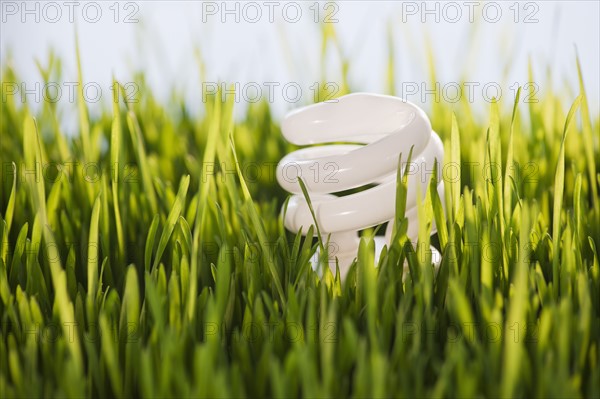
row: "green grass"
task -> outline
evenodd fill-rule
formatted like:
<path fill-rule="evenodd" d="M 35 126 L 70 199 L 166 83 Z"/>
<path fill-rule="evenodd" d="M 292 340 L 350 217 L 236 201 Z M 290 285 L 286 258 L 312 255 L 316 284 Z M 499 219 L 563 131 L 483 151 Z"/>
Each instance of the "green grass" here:
<path fill-rule="evenodd" d="M 232 120 L 232 103 L 213 97 L 199 118 L 189 116 L 179 96 L 168 109 L 157 102 L 139 74 L 140 102 L 125 104 L 122 100 L 93 120 L 79 94 L 79 134 L 72 138 L 61 133 L 56 105 L 47 102 L 36 115 L 14 95 L 2 102 L 0 154 L 3 166 L 0 199 L 0 397 L 133 397 L 298 397 L 600 397 L 600 199 L 598 195 L 599 115 L 589 110 L 582 80 L 579 97 L 547 91 L 526 109 L 505 102 L 490 104 L 487 116 L 479 117 L 468 102 L 433 104 L 432 123 L 446 145 L 445 169 L 448 173 L 444 200 L 432 189 L 421 195 L 419 244 L 407 242 L 404 198 L 406 179 L 398 179 L 397 220 L 392 245 L 384 253 L 377 268 L 373 267 L 373 241 L 366 234 L 361 243 L 357 261 L 344 281 L 326 269 L 322 279 L 310 268 L 310 259 L 321 244 L 284 231 L 280 209 L 287 197 L 274 180 L 273 167 L 292 147 L 284 141 L 266 103 L 252 104 L 241 122 Z M 427 252 L 433 220 L 439 231 L 431 240 L 444 254 L 440 269 L 434 272 Z M 61 71 L 54 58 L 40 70 L 49 81 Z M 2 72 L 2 82 L 20 82 L 8 66 Z M 262 168 L 259 178 L 242 166 L 255 162 Z M 84 170 L 86 163 L 99 166 L 102 176 Z M 387 75 L 393 91 L 393 59 Z M 344 81 L 344 91 L 361 89 Z M 407 277 L 401 266 L 407 261 L 411 273 Z M 501 165 L 491 172 L 482 165 Z"/>

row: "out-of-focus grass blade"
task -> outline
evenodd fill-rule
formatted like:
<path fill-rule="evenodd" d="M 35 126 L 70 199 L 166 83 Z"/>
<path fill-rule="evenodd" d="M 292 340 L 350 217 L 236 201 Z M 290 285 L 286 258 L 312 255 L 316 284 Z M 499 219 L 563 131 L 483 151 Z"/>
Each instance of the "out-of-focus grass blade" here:
<path fill-rule="evenodd" d="M 501 397 L 513 397 L 520 379 L 519 377 L 522 371 L 523 356 L 525 355 L 523 344 L 524 339 L 523 335 L 526 325 L 526 316 L 528 309 L 527 292 L 528 294 L 528 266 L 530 261 L 528 252 L 529 245 L 530 221 L 529 208 L 525 206 L 521 208 L 521 223 L 519 235 L 519 260 L 514 274 L 512 292 L 508 306 L 508 312 L 505 323 L 505 331 L 513 331 L 516 335 L 507 334 L 504 338 L 504 352 L 502 376 L 502 388 Z"/>
<path fill-rule="evenodd" d="M 95 320 L 96 316 L 95 306 L 96 302 L 96 297 L 99 289 L 98 284 L 98 267 L 99 245 L 98 225 L 100 210 L 100 196 L 98 196 L 94 203 L 90 224 L 90 228 L 87 251 L 88 257 L 87 271 L 88 283 L 87 307 L 89 320 Z"/>
<path fill-rule="evenodd" d="M 598 192 L 596 169 L 596 163 L 594 157 L 594 143 L 593 132 L 587 98 L 579 57 L 577 53 L 576 59 L 580 94 L 581 98 L 581 108 L 582 128 L 584 140 L 587 145 L 583 145 L 587 163 L 589 178 L 594 206 L 597 216 L 600 217 L 600 200 Z"/>
<path fill-rule="evenodd" d="M 148 271 L 150 270 L 151 259 L 155 241 L 156 235 L 158 228 L 160 216 L 157 213 L 154 217 L 150 226 L 146 240 L 144 260 L 145 264 L 145 270 Z"/>
<path fill-rule="evenodd" d="M 394 26 L 390 21 L 387 26 L 388 58 L 386 80 L 388 94 L 394 96 L 396 91 L 395 86 L 395 48 L 393 26 Z"/>
<path fill-rule="evenodd" d="M 187 251 L 189 256 L 191 254 L 192 244 L 192 235 L 191 230 L 187 221 L 183 216 L 179 216 L 178 222 L 183 239 L 186 251 Z"/>
<path fill-rule="evenodd" d="M 136 117 L 132 110 L 127 111 L 127 121 L 131 137 L 134 150 L 137 160 L 139 169 L 142 177 L 142 181 L 144 188 L 144 193 L 147 197 L 152 213 L 156 213 L 158 209 L 156 195 L 150 172 L 150 167 L 147 158 L 142 136 L 141 130 Z"/>
<path fill-rule="evenodd" d="M 0 259 L 3 265 L 6 265 L 8 258 L 9 245 L 10 245 L 8 238 L 6 238 L 8 235 L 8 230 L 5 219 L 4 221 L 0 216 Z"/>
<path fill-rule="evenodd" d="M 465 294 L 464 290 L 456 279 L 450 279 L 448 287 L 448 305 L 457 322 L 456 324 L 465 329 L 464 336 L 470 343 L 474 343 L 477 337 L 474 335 L 474 331 L 468 331 L 474 324 L 474 317 L 471 309 L 469 300 Z"/>
<path fill-rule="evenodd" d="M 520 101 L 521 86 L 519 86 L 516 94 L 512 113 L 507 151 L 506 165 L 504 179 L 504 217 L 506 220 L 510 220 L 510 216 L 512 212 L 511 200 L 512 196 L 510 179 L 514 180 L 515 178 L 514 170 L 515 166 L 514 161 L 514 151 L 513 147 L 514 137 L 514 129 L 515 119 L 517 114 L 519 101 Z"/>
<path fill-rule="evenodd" d="M 12 284 L 16 284 L 17 278 L 17 273 L 23 274 L 21 266 L 21 257 L 25 249 L 28 230 L 29 224 L 25 223 L 19 232 L 13 254 L 12 255 L 12 262 L 8 271 L 8 276 L 9 280 Z"/>
<path fill-rule="evenodd" d="M 450 154 L 449 152 L 448 162 L 451 166 L 453 170 L 457 170 L 458 172 L 457 176 L 453 177 L 451 181 L 446 181 L 445 184 L 446 190 L 451 195 L 446 195 L 447 209 L 449 213 L 449 218 L 452 224 L 456 218 L 460 201 L 461 189 L 461 175 L 462 169 L 460 155 L 460 135 L 456 116 L 453 112 L 452 116 L 452 120 L 450 144 Z"/>
<path fill-rule="evenodd" d="M 300 186 L 306 202 L 313 219 L 315 227 L 318 237 L 318 241 L 321 251 L 321 255 L 325 255 L 325 247 L 323 243 L 322 236 L 320 231 L 319 224 L 316 217 L 314 209 L 312 205 L 312 201 L 309 195 L 306 187 L 304 182 L 301 177 L 298 177 L 298 183 Z"/>
<path fill-rule="evenodd" d="M 106 367 L 113 391 L 115 396 L 119 398 L 123 396 L 123 389 L 120 369 L 118 359 L 118 353 L 114 337 L 114 336 L 107 332 L 114 331 L 111 327 L 110 323 L 104 313 L 100 313 L 99 318 L 99 324 L 100 330 L 107 333 L 101 334 L 101 346 L 102 358 L 106 363 Z"/>
<path fill-rule="evenodd" d="M 187 175 L 182 178 L 175 201 L 168 216 L 160 238 L 156 254 L 153 265 L 154 270 L 158 265 L 179 217 L 184 206 L 191 176 Z"/>
<path fill-rule="evenodd" d="M 78 35 L 75 35 L 76 56 L 78 80 L 77 101 L 79 116 L 79 125 L 81 138 L 82 142 L 84 159 L 88 162 L 92 162 L 96 160 L 94 153 L 97 147 L 96 146 L 92 147 L 90 136 L 90 127 L 86 102 L 81 64 L 81 60 Z"/>
<path fill-rule="evenodd" d="M 442 202 L 441 201 L 438 190 L 438 184 L 439 182 L 438 175 L 441 176 L 441 173 L 439 172 L 440 164 L 437 159 L 435 160 L 433 178 L 431 179 L 429 188 L 430 192 L 434 216 L 434 219 L 438 235 L 441 248 L 444 249 L 448 241 L 448 230 Z"/>
<path fill-rule="evenodd" d="M 120 151 L 122 132 L 119 110 L 119 106 L 117 101 L 113 101 L 113 119 L 111 131 L 110 154 L 111 163 L 110 165 L 112 173 L 111 178 L 111 185 L 113 201 L 113 207 L 115 219 L 115 225 L 117 237 L 119 259 L 122 259 L 125 251 L 125 241 L 121 219 L 118 188 L 121 181 L 120 172 L 122 166 L 120 163 Z M 113 87 L 116 88 L 118 84 L 113 79 Z"/>
<path fill-rule="evenodd" d="M 14 214 L 15 204 L 16 189 L 17 177 L 18 174 L 17 169 L 15 162 L 11 162 L 13 173 L 14 173 L 13 178 L 13 182 L 10 195 L 4 216 L 6 222 L 7 228 L 7 232 L 10 232 L 11 227 Z"/>
<path fill-rule="evenodd" d="M 560 291 L 559 276 L 559 272 L 561 232 L 561 214 L 564 191 L 565 155 L 565 142 L 570 124 L 575 113 L 580 104 L 582 98 L 581 95 L 576 98 L 569 111 L 564 125 L 563 136 L 561 143 L 559 156 L 555 174 L 554 189 L 553 224 L 552 228 L 553 246 L 553 258 L 552 262 L 553 278 L 553 289 L 555 298 L 558 298 Z"/>
<path fill-rule="evenodd" d="M 493 199 L 494 201 L 491 207 L 492 209 L 496 210 L 499 222 L 501 235 L 503 236 L 504 232 L 503 203 L 503 194 L 502 190 L 503 186 L 502 181 L 502 161 L 500 137 L 500 114 L 497 100 L 494 100 L 491 105 L 489 136 L 489 145 L 488 152 L 491 172 L 489 177 L 491 181 L 493 189 Z"/>
<path fill-rule="evenodd" d="M 358 270 L 362 295 L 366 308 L 368 328 L 369 338 L 371 344 L 377 346 L 377 337 L 376 333 L 377 319 L 377 274 L 377 270 L 374 266 L 374 259 L 375 243 L 372 238 L 364 236 L 360 238 L 359 248 L 357 256 Z"/>
<path fill-rule="evenodd" d="M 424 196 L 421 192 L 421 185 L 417 184 L 417 205 L 418 227 L 417 255 L 420 267 L 419 276 L 423 284 L 424 300 L 424 304 L 428 309 L 431 304 L 433 289 L 433 272 L 430 244 L 431 230 L 431 226 L 433 218 L 433 212 L 431 198 L 431 184 L 427 184 Z M 435 178 L 433 175 L 429 178 Z"/>
<path fill-rule="evenodd" d="M 133 264 L 127 268 L 125 285 L 123 295 L 123 299 L 119 321 L 119 334 L 120 342 L 125 342 L 125 361 L 124 366 L 125 372 L 123 377 L 124 386 L 123 388 L 125 395 L 130 397 L 133 387 L 137 380 L 139 355 L 139 342 L 141 338 L 140 307 L 140 296 L 137 269 Z"/>
<path fill-rule="evenodd" d="M 413 146 L 411 146 L 407 159 L 404 170 L 402 170 L 402 154 L 399 154 L 399 158 L 397 171 L 396 182 L 396 196 L 395 207 L 396 205 L 395 213 L 396 223 L 399 224 L 399 220 L 405 217 L 406 209 L 408 185 L 408 168 L 410 167 L 412 159 Z"/>

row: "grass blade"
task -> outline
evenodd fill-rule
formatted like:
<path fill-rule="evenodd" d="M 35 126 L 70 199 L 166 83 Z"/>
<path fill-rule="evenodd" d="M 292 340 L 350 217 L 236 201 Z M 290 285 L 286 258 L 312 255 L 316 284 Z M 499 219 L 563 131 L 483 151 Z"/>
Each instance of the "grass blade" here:
<path fill-rule="evenodd" d="M 185 205 L 185 201 L 191 176 L 187 175 L 182 178 L 175 201 L 168 216 L 160 238 L 157 250 L 152 269 L 156 269 L 157 268 L 167 244 L 176 225 L 179 217 Z"/>

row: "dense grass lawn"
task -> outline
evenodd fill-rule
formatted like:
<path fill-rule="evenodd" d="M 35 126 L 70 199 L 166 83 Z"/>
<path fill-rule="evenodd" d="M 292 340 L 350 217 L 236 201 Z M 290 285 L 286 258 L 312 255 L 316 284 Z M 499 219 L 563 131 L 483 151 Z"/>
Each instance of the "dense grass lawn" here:
<path fill-rule="evenodd" d="M 403 203 L 406 185 L 399 179 L 394 241 L 374 268 L 372 230 L 365 233 L 356 261 L 344 282 L 326 268 L 321 279 L 309 263 L 320 243 L 285 231 L 279 212 L 287 196 L 274 181 L 274 165 L 293 147 L 284 141 L 266 103 L 252 104 L 242 122 L 232 121 L 233 102 L 214 95 L 197 118 L 186 112 L 181 98 L 166 107 L 156 102 L 140 75 L 139 102 L 126 104 L 122 97 L 98 117 L 90 117 L 84 101 L 78 101 L 79 133 L 72 137 L 61 133 L 56 104 L 45 103 L 36 114 L 17 97 L 2 93 L 0 231 L 0 397 L 66 396 L 71 397 L 299 397 L 600 397 L 600 279 L 599 114 L 589 110 L 582 82 L 568 94 L 548 91 L 526 105 L 513 108 L 512 99 L 486 105 L 485 115 L 475 114 L 470 103 L 433 103 L 429 114 L 447 149 L 443 168 L 447 195 L 442 200 L 433 189 L 421 195 L 419 244 L 407 242 Z M 431 266 L 429 229 L 434 220 L 439 230 L 430 240 L 444 256 L 438 271 Z M 19 82 L 14 70 L 3 69 L 1 82 Z M 57 73 L 57 65 L 41 69 L 46 81 Z"/>

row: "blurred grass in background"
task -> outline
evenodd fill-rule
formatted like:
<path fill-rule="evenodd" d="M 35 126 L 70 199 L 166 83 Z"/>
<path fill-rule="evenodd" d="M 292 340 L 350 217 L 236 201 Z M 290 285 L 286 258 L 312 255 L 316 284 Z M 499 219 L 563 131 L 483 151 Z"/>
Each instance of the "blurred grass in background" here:
<path fill-rule="evenodd" d="M 326 269 L 320 279 L 308 262 L 319 244 L 284 231 L 279 211 L 286 197 L 274 179 L 274 165 L 293 147 L 284 141 L 266 103 L 251 104 L 243 121 L 232 120 L 233 102 L 213 95 L 201 117 L 190 117 L 181 99 L 175 98 L 168 110 L 156 101 L 140 73 L 135 80 L 140 86 L 138 103 L 125 103 L 122 96 L 98 118 L 90 118 L 81 90 L 78 94 L 79 134 L 72 138 L 61 133 L 56 104 L 46 103 L 37 115 L 10 95 L 2 102 L 1 141 L 2 177 L 0 199 L 0 396 L 5 397 L 61 396 L 294 397 L 474 397 L 600 397 L 600 274 L 597 249 L 600 243 L 599 150 L 599 114 L 588 109 L 582 78 L 577 99 L 547 90 L 524 111 L 493 102 L 483 124 L 468 101 L 434 103 L 429 117 L 445 144 L 446 212 L 434 189 L 422 194 L 419 243 L 408 243 L 402 201 L 406 183 L 398 181 L 398 213 L 393 244 L 373 268 L 373 241 L 364 236 L 356 263 L 343 283 Z M 438 273 L 431 266 L 429 230 L 434 219 L 439 230 L 433 241 L 444 255 Z M 58 79 L 61 62 L 52 58 L 39 70 L 45 82 Z M 4 67 L 1 82 L 19 82 L 17 71 Z M 325 30 L 322 51 L 335 42 L 335 32 Z M 340 94 L 360 90 L 344 79 Z M 390 93 L 395 81 L 392 55 L 388 75 Z M 431 58 L 431 82 L 435 82 L 435 61 Z M 350 62 L 344 59 L 342 74 L 345 78 Z M 405 259 L 412 273 L 403 277 Z"/>

